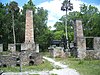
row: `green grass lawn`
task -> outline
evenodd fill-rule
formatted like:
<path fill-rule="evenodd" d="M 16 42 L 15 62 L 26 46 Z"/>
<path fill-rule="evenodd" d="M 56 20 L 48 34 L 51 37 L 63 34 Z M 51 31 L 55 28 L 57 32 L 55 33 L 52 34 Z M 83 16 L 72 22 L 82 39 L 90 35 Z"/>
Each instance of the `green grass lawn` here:
<path fill-rule="evenodd" d="M 40 75 L 38 74 L 28 74 L 31 75 Z"/>
<path fill-rule="evenodd" d="M 41 52 L 39 53 L 43 56 L 51 57 L 49 52 Z"/>
<path fill-rule="evenodd" d="M 54 68 L 51 63 L 45 60 L 44 63 L 38 65 L 28 66 L 22 66 L 22 71 L 38 71 L 51 70 Z M 3 67 L 5 68 L 0 67 L 0 70 L 7 72 L 19 72 L 20 71 L 20 67 Z"/>
<path fill-rule="evenodd" d="M 52 70 L 54 68 L 51 63 L 45 60 L 44 63 L 38 65 L 30 66 L 25 66 L 23 67 L 23 71 L 29 70 L 30 72 L 30 70 L 37 71 Z"/>
<path fill-rule="evenodd" d="M 58 61 L 60 61 L 65 64 L 69 65 L 69 67 L 77 70 L 80 74 L 81 75 L 100 75 L 100 60 L 81 60 L 74 58 L 64 58 L 66 59 L 57 58 Z"/>

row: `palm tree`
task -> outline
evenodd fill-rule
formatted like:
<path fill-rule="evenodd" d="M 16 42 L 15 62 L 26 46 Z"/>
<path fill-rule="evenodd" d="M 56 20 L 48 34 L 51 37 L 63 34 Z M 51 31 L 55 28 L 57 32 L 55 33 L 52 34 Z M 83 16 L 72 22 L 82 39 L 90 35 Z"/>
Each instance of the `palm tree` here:
<path fill-rule="evenodd" d="M 15 11 L 17 13 L 19 10 L 18 3 L 14 1 L 12 1 L 11 3 L 10 1 L 9 8 L 10 12 L 11 10 L 12 20 L 13 33 L 14 45 L 16 44 L 15 31 L 14 25 L 15 27 L 14 17 Z"/>

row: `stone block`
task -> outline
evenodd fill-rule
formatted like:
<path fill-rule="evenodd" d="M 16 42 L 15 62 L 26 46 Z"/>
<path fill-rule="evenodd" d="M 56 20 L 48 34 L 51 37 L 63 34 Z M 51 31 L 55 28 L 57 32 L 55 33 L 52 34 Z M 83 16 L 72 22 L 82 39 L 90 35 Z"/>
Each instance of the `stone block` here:
<path fill-rule="evenodd" d="M 21 50 L 35 50 L 35 43 L 31 44 L 32 43 L 24 43 L 22 44 L 21 45 Z"/>
<path fill-rule="evenodd" d="M 73 48 L 74 47 L 74 43 L 70 43 L 70 48 Z"/>
<path fill-rule="evenodd" d="M 77 56 L 78 58 L 83 59 L 86 57 L 86 50 L 77 50 L 78 55 Z"/>
<path fill-rule="evenodd" d="M 80 20 L 76 20 L 76 37 L 84 37 L 83 32 L 82 21 Z"/>
<path fill-rule="evenodd" d="M 8 50 L 12 52 L 15 52 L 16 50 L 16 45 L 14 44 L 8 44 Z"/>
<path fill-rule="evenodd" d="M 94 37 L 94 50 L 100 50 L 100 37 Z"/>
<path fill-rule="evenodd" d="M 0 52 L 3 52 L 3 44 L 0 44 Z"/>
<path fill-rule="evenodd" d="M 77 55 L 78 53 L 77 57 L 81 59 L 84 59 L 86 55 L 86 40 L 83 38 L 77 38 L 78 42 L 77 40 Z"/>
<path fill-rule="evenodd" d="M 39 53 L 39 44 L 36 44 L 36 52 Z"/>
<path fill-rule="evenodd" d="M 80 50 L 86 50 L 86 42 L 85 38 L 77 38 L 77 49 Z"/>
<path fill-rule="evenodd" d="M 51 48 L 53 49 L 49 50 L 51 56 L 54 57 L 65 57 L 65 54 L 62 47 L 54 47 L 56 48 Z"/>

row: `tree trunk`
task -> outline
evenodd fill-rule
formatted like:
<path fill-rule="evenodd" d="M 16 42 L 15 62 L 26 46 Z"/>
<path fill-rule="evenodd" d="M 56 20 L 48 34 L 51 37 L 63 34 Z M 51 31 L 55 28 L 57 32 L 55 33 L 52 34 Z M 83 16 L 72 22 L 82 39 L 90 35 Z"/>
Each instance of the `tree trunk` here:
<path fill-rule="evenodd" d="M 14 18 L 14 12 L 12 10 L 12 20 L 13 24 L 12 25 L 13 29 L 13 33 L 14 45 L 16 44 L 15 32 L 14 25 L 15 27 Z"/>

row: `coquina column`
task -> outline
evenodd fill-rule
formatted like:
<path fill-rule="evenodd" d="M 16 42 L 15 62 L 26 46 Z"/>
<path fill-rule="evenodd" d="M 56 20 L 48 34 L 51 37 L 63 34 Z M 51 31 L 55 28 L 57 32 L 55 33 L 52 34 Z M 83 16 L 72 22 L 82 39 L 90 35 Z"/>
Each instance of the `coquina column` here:
<path fill-rule="evenodd" d="M 84 37 L 83 31 L 82 22 L 81 20 L 76 20 L 76 22 L 75 26 L 76 24 L 75 29 L 76 27 L 75 32 L 75 37 L 77 37 L 73 40 L 76 40 L 77 48 L 78 55 L 77 56 L 82 59 L 85 58 L 86 54 L 86 41 Z"/>
<path fill-rule="evenodd" d="M 26 19 L 25 32 L 25 43 L 34 43 L 34 33 L 33 20 L 33 11 L 31 10 L 26 10 Z"/>

